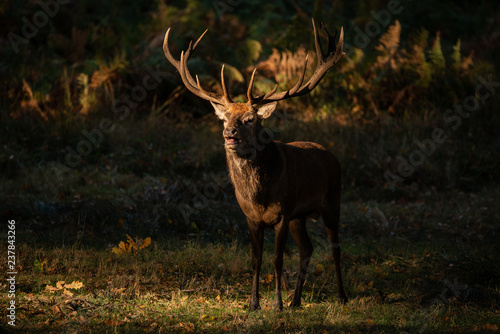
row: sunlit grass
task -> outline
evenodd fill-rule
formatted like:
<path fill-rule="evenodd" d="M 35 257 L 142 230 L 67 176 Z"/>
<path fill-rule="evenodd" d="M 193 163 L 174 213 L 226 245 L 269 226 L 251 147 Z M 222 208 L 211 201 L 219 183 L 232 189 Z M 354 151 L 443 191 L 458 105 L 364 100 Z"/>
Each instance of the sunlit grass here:
<path fill-rule="evenodd" d="M 310 95 L 280 103 L 274 116 L 263 123 L 282 142 L 302 140 L 318 142 L 338 157 L 342 167 L 341 237 L 343 272 L 349 303 L 338 304 L 330 246 L 321 221 L 307 225 L 315 247 L 299 310 L 274 311 L 273 232 L 267 230 L 261 278 L 261 311 L 249 312 L 251 262 L 247 226 L 228 180 L 221 125 L 207 103 L 196 98 L 181 85 L 178 74 L 165 58 L 160 46 L 168 25 L 177 31 L 171 47 L 178 54 L 198 32 L 210 31 L 190 65 L 205 87 L 217 93 L 220 62 L 233 66 L 227 80 L 235 100 L 246 101 L 244 83 L 234 80 L 259 65 L 255 88 L 265 94 L 279 80 L 281 89 L 291 88 L 302 65 L 300 47 L 312 46 L 310 16 L 323 20 L 331 30 L 344 24 L 346 45 L 357 39 L 356 25 L 361 28 L 388 5 L 382 1 L 354 1 L 339 7 L 339 2 L 283 6 L 283 1 L 243 2 L 219 18 L 213 1 L 184 1 L 123 4 L 119 2 L 72 2 L 59 6 L 46 25 L 20 44 L 20 53 L 4 43 L 0 98 L 0 216 L 16 220 L 16 329 L 5 325 L 7 294 L 0 294 L 0 331 L 68 333 L 168 332 L 303 333 L 352 332 L 424 333 L 493 332 L 500 328 L 499 198 L 498 91 L 453 130 L 443 117 L 446 110 L 476 94 L 479 75 L 497 81 L 498 58 L 493 38 L 476 38 L 490 35 L 498 21 L 489 19 L 498 8 L 498 2 L 454 6 L 428 1 L 409 3 L 364 47 L 347 54 Z M 444 128 L 449 137 L 392 191 L 384 172 L 398 173 L 400 158 L 407 159 L 436 128 Z M 26 22 L 42 9 L 40 1 L 6 1 L 4 31 L 23 34 Z M 117 125 L 74 166 L 67 165 L 68 148 L 74 150 L 104 118 Z M 121 120 L 112 103 L 124 105 L 123 96 L 131 96 L 134 88 L 142 85 L 149 70 L 156 70 L 162 81 Z M 284 304 L 290 303 L 297 274 L 298 252 L 290 237 L 285 257 Z M 118 254 L 112 252 L 122 241 L 152 239 L 147 247 Z M 7 252 L 0 252 L 0 289 L 6 291 Z M 80 281 L 85 286 L 68 292 L 56 286 Z M 0 231 L 0 240 L 6 240 L 5 230 Z"/>
<path fill-rule="evenodd" d="M 475 198 L 461 193 L 450 203 L 444 194 L 430 195 L 420 218 L 418 202 L 346 202 L 343 207 L 342 224 L 343 270 L 349 301 L 345 306 L 337 303 L 333 261 L 321 222 L 308 224 L 315 248 L 304 290 L 302 309 L 274 311 L 274 289 L 272 261 L 272 236 L 266 241 L 264 259 L 261 275 L 261 311 L 248 312 L 251 267 L 249 243 L 244 231 L 237 235 L 237 241 L 213 241 L 199 233 L 188 238 L 150 235 L 153 240 L 150 246 L 130 253 L 118 255 L 111 251 L 128 234 L 135 235 L 133 227 L 116 225 L 106 231 L 116 242 L 92 243 L 98 236 L 67 238 L 64 243 L 58 234 L 48 230 L 18 229 L 17 311 L 19 328 L 29 332 L 81 329 L 85 332 L 108 330 L 122 332 L 146 331 L 151 332 L 318 332 L 421 332 L 492 331 L 499 326 L 499 282 L 500 264 L 494 255 L 498 250 L 489 221 L 498 216 L 498 210 L 489 199 L 497 197 L 497 190 L 492 189 Z M 296 277 L 299 252 L 290 240 L 285 257 L 285 267 L 288 277 L 283 296 L 285 306 L 290 302 Z M 65 295 L 62 291 L 48 292 L 46 286 L 55 286 L 58 281 L 83 283 L 84 288 L 72 290 L 73 296 Z M 455 208 L 454 201 L 464 203 L 468 200 L 469 208 Z M 4 254 L 1 271 L 6 272 Z M 32 234 L 39 234 L 39 238 L 29 240 Z M 84 226 L 76 229 L 86 235 Z M 135 227 L 143 234 L 149 230 Z M 244 224 L 236 219 L 235 224 Z"/>

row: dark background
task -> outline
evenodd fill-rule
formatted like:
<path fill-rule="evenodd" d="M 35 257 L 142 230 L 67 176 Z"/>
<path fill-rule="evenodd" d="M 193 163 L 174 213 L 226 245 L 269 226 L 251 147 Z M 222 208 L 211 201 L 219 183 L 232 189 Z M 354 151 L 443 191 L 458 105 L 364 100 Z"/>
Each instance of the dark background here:
<path fill-rule="evenodd" d="M 65 329 L 72 320 L 74 327 L 102 331 L 103 326 L 133 331 L 139 328 L 220 331 L 292 331 L 323 332 L 327 330 L 398 331 L 497 330 L 500 266 L 498 262 L 499 182 L 500 142 L 499 129 L 500 1 L 279 1 L 222 0 L 154 1 L 1 1 L 0 6 L 0 213 L 2 224 L 16 220 L 19 305 L 29 321 L 24 324 L 33 331 Z M 257 65 L 256 93 L 268 93 L 277 81 L 280 91 L 294 86 L 308 53 L 315 59 L 311 20 L 324 21 L 331 32 L 344 26 L 346 54 L 310 95 L 281 102 L 274 116 L 263 122 L 281 142 L 304 140 L 320 143 L 338 157 L 344 170 L 341 227 L 345 281 L 351 303 L 346 308 L 322 302 L 334 299 L 333 269 L 322 224 L 309 224 L 316 253 L 303 297 L 318 308 L 292 315 L 283 322 L 278 314 L 262 320 L 259 313 L 246 317 L 243 306 L 230 317 L 214 313 L 207 318 L 195 307 L 192 311 L 164 308 L 161 303 L 173 299 L 172 305 L 198 305 L 194 301 L 205 297 L 230 310 L 229 300 L 244 305 L 249 292 L 250 258 L 247 227 L 228 178 L 220 123 L 209 104 L 187 91 L 174 67 L 166 60 L 162 50 L 164 34 L 171 27 L 170 47 L 175 57 L 208 28 L 208 32 L 189 62 L 191 73 L 198 75 L 204 89 L 220 93 L 220 67 L 226 64 L 226 81 L 234 100 L 245 103 L 248 80 Z M 46 284 L 55 287 L 58 280 L 81 281 L 85 284 L 73 306 L 61 292 L 45 292 Z M 272 261 L 268 255 L 263 270 L 263 293 L 272 300 Z M 291 240 L 285 258 L 287 269 L 299 260 Z M 143 312 L 137 305 L 144 302 L 155 310 L 131 321 L 123 318 Z M 272 253 L 272 234 L 266 234 L 266 254 Z M 1 252 L 1 272 L 7 273 L 6 252 Z M 334 311 L 345 323 L 323 319 Z M 146 246 L 141 250 L 118 248 L 120 244 Z M 109 321 L 108 310 L 115 312 L 117 319 Z M 206 327 L 209 319 L 215 319 L 214 327 Z M 489 90 L 479 85 L 491 81 Z M 315 62 L 309 62 L 308 76 Z"/>

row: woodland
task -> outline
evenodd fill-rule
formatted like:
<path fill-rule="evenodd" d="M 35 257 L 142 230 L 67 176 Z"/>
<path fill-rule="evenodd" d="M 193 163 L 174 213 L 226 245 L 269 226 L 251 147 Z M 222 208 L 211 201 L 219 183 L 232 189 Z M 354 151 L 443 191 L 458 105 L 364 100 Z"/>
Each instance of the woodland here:
<path fill-rule="evenodd" d="M 224 333 L 443 333 L 498 332 L 500 325 L 500 172 L 500 74 L 500 1 L 322 0 L 162 0 L 140 1 L 7 0 L 0 2 L 0 241 L 1 331 L 37 333 Z M 256 93 L 266 94 L 277 84 L 279 92 L 292 88 L 309 58 L 305 77 L 311 76 L 316 60 L 311 19 L 325 24 L 331 32 L 344 28 L 344 56 L 310 94 L 280 102 L 274 115 L 262 123 L 278 142 L 311 141 L 321 144 L 338 158 L 342 167 L 341 240 L 344 283 L 349 302 L 341 305 L 336 298 L 335 270 L 325 230 L 321 221 L 307 223 L 314 249 L 299 309 L 288 308 L 297 276 L 298 248 L 290 237 L 285 251 L 283 289 L 284 311 L 274 311 L 273 230 L 266 231 L 261 274 L 261 310 L 249 311 L 252 268 L 249 231 L 228 176 L 221 123 L 210 104 L 187 91 L 177 70 L 166 59 L 162 47 L 166 30 L 171 27 L 169 47 L 176 58 L 208 28 L 207 33 L 189 61 L 189 68 L 206 90 L 221 93 L 220 69 L 224 64 L 226 83 L 235 102 L 247 102 L 246 91 L 253 69 L 258 68 L 254 85 Z"/>

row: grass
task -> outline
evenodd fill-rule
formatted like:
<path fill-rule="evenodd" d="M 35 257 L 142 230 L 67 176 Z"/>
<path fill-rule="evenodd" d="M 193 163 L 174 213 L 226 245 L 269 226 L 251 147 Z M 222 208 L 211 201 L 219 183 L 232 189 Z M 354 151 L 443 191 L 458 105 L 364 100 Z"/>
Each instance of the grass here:
<path fill-rule="evenodd" d="M 189 66 L 208 90 L 220 91 L 218 80 L 221 62 L 228 64 L 227 81 L 235 100 L 244 100 L 245 82 L 254 66 L 261 64 L 255 88 L 265 93 L 278 81 L 281 89 L 290 88 L 303 64 L 298 47 L 313 51 L 310 17 L 325 21 L 330 29 L 344 25 L 346 44 L 356 45 L 357 28 L 362 30 L 388 3 L 381 1 L 325 4 L 320 1 L 283 7 L 282 1 L 269 0 L 264 4 L 243 2 L 219 18 L 212 0 L 191 0 L 130 5 L 127 1 L 93 4 L 77 2 L 61 5 L 58 13 L 16 52 L 8 43 L 0 51 L 7 64 L 0 67 L 0 220 L 16 219 L 16 304 L 18 327 L 0 324 L 5 331 L 69 333 L 114 332 L 381 332 L 418 333 L 495 332 L 500 325 L 500 270 L 498 234 L 500 187 L 498 164 L 500 160 L 498 93 L 481 102 L 471 115 L 446 120 L 447 110 L 474 97 L 480 76 L 498 82 L 497 21 L 490 14 L 498 11 L 498 2 L 486 1 L 480 5 L 436 7 L 435 1 L 403 4 L 404 9 L 365 47 L 353 50 L 324 79 L 311 95 L 280 103 L 280 113 L 264 123 L 279 141 L 311 140 L 323 145 L 340 159 L 343 168 L 342 235 L 344 279 L 350 303 L 337 304 L 332 260 L 322 222 L 308 224 L 315 248 L 300 310 L 273 311 L 272 231 L 267 232 L 261 281 L 262 311 L 248 312 L 251 267 L 248 230 L 228 180 L 220 125 L 209 105 L 185 90 L 160 49 L 166 27 L 173 27 L 171 46 L 176 55 L 204 30 L 210 30 Z M 448 137 L 411 173 L 391 186 L 385 172 L 398 173 L 401 159 L 407 159 L 440 127 Z M 7 1 L 0 9 L 5 15 L 4 33 L 22 34 L 23 24 L 42 8 L 34 1 Z M 99 128 L 102 119 L 111 119 L 116 126 L 73 167 L 66 163 L 68 148 L 76 151 L 88 132 Z M 113 110 L 113 100 L 121 107 L 153 70 L 159 76 L 158 85 L 123 119 Z M 297 249 L 290 239 L 286 253 L 285 305 L 290 301 L 298 263 Z M 1 287 L 6 289 L 7 251 L 0 252 Z M 120 253 L 115 247 L 141 246 L 150 237 L 152 243 L 141 249 Z M 8 294 L 0 294 L 2 306 L 9 302 Z M 5 320 L 7 307 L 0 307 L 0 316 Z M 7 239 L 6 229 L 0 229 L 0 239 Z"/>
<path fill-rule="evenodd" d="M 500 272 L 498 230 L 500 189 L 496 180 L 496 142 L 481 115 L 469 119 L 411 176 L 391 192 L 382 176 L 386 170 L 398 170 L 393 158 L 399 154 L 407 155 L 415 138 L 424 139 L 437 122 L 436 118 L 399 120 L 386 118 L 372 124 L 346 118 L 340 123 L 341 114 L 314 113 L 308 110 L 302 114 L 289 113 L 286 117 L 270 119 L 267 124 L 281 141 L 316 139 L 338 155 L 344 168 L 341 228 L 345 284 L 350 302 L 344 306 L 337 303 L 333 266 L 326 235 L 321 223 L 309 223 L 309 229 L 315 249 L 303 296 L 303 308 L 276 313 L 273 309 L 272 230 L 266 234 L 266 249 L 261 277 L 262 311 L 248 312 L 251 273 L 249 239 L 245 221 L 228 181 L 220 135 L 220 124 L 213 118 L 180 122 L 148 117 L 124 123 L 75 168 L 61 168 L 57 162 L 58 152 L 68 144 L 75 146 L 80 138 L 59 133 L 42 140 L 52 125 L 24 119 L 3 123 L 12 136 L 4 147 L 0 214 L 3 220 L 16 219 L 18 270 L 16 292 L 18 331 L 25 332 L 305 332 L 485 332 L 497 330 L 500 325 Z M 297 250 L 290 237 L 285 258 L 289 287 L 284 294 L 285 305 L 290 302 L 298 263 Z M 117 255 L 112 251 L 129 235 L 138 243 L 151 236 L 152 244 L 136 253 Z M 56 289 L 59 281 L 84 283 L 81 289 L 67 289 L 73 296 Z M 1 272 L 7 273 L 6 251 L 0 254 Z M 9 300 L 6 294 L 1 295 L 3 306 Z M 4 330 L 14 329 L 2 322 Z M 0 315 L 5 318 L 7 310 L 3 308 Z M 73 131 L 81 125 L 66 128 Z M 47 285 L 57 290 L 48 292 Z M 133 128 L 134 136 L 127 135 Z"/>
<path fill-rule="evenodd" d="M 261 276 L 262 311 L 248 312 L 251 267 L 249 244 L 241 216 L 232 223 L 242 227 L 231 240 L 199 231 L 177 236 L 169 234 L 167 225 L 160 228 L 161 233 L 151 234 L 152 244 L 141 250 L 119 255 L 113 253 L 112 248 L 129 233 L 140 244 L 134 233 L 143 234 L 142 239 L 152 231 L 147 227 L 120 225 L 118 221 L 107 228 L 82 217 L 79 225 L 69 233 L 63 222 L 53 222 L 37 229 L 35 224 L 18 223 L 17 230 L 19 271 L 16 288 L 17 322 L 16 330 L 27 332 L 269 332 L 440 332 L 496 331 L 500 325 L 500 262 L 497 257 L 498 249 L 496 222 L 500 216 L 500 209 L 495 205 L 500 189 L 491 187 L 477 194 L 444 192 L 422 194 L 422 198 L 397 201 L 344 201 L 342 215 L 342 236 L 344 275 L 350 300 L 345 306 L 337 303 L 333 263 L 325 233 L 320 222 L 308 224 L 315 248 L 303 296 L 303 307 L 297 310 L 273 311 L 274 290 L 272 262 L 272 233 L 266 234 L 266 249 Z M 285 258 L 285 266 L 288 276 L 284 297 L 285 302 L 291 301 L 299 252 L 290 240 Z M 81 289 L 68 289 L 73 295 L 65 294 L 63 289 L 48 293 L 46 286 L 56 287 L 58 281 L 84 283 Z M 1 254 L 2 272 L 7 272 L 5 255 Z M 2 303 L 8 303 L 7 295 L 2 294 Z M 99 231 L 90 229 L 93 224 L 99 225 Z"/>

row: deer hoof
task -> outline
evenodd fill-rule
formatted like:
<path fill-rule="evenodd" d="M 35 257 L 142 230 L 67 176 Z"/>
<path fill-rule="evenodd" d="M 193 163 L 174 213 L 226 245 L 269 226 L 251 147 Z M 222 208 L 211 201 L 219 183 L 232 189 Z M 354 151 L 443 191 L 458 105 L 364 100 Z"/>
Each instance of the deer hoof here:
<path fill-rule="evenodd" d="M 250 304 L 249 309 L 251 311 L 256 311 L 261 309 L 259 304 L 258 303 L 256 304 Z"/>

